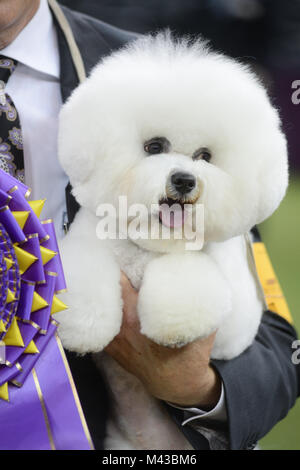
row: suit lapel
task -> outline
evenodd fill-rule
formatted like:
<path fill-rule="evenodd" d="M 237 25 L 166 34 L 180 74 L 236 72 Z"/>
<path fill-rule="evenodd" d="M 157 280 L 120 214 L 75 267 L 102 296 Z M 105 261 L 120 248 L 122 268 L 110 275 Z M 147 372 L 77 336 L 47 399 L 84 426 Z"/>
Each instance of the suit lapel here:
<path fill-rule="evenodd" d="M 87 76 L 93 67 L 103 56 L 108 54 L 112 48 L 106 42 L 100 32 L 93 29 L 85 16 L 72 11 L 65 7 L 61 7 L 66 18 L 70 26 L 76 43 L 82 58 Z M 58 45 L 60 60 L 60 76 L 62 100 L 65 102 L 72 92 L 79 84 L 79 80 L 77 74 L 71 55 L 68 43 L 64 34 L 55 16 L 52 11 L 53 18 L 57 33 Z"/>
<path fill-rule="evenodd" d="M 57 35 L 59 53 L 60 61 L 60 80 L 62 100 L 64 103 L 70 95 L 73 90 L 78 86 L 79 82 L 67 42 L 65 36 L 60 27 L 55 17 L 52 13 Z"/>

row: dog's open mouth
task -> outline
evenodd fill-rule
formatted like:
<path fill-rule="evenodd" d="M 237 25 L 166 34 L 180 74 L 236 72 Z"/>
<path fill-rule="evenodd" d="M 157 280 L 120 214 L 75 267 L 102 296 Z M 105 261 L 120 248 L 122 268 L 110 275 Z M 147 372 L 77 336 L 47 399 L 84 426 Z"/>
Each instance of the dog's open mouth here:
<path fill-rule="evenodd" d="M 164 198 L 159 201 L 159 219 L 160 223 L 167 227 L 171 228 L 175 228 L 183 226 L 186 216 L 186 211 L 183 203 L 180 199 Z"/>

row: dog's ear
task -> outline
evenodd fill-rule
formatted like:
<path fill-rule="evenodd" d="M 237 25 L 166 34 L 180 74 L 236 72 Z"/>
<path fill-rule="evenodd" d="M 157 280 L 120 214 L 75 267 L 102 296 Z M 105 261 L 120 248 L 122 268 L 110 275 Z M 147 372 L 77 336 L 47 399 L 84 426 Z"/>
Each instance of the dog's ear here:
<path fill-rule="evenodd" d="M 69 178 L 73 188 L 87 180 L 93 171 L 95 162 L 95 147 L 93 144 L 93 129 L 92 110 L 89 106 L 86 99 L 86 88 L 84 83 L 75 90 L 67 102 L 63 106 L 60 112 L 59 119 L 58 146 L 58 157 L 63 169 Z"/>
<path fill-rule="evenodd" d="M 285 195 L 288 185 L 288 154 L 286 138 L 280 128 L 281 126 L 278 117 L 278 124 L 271 131 L 266 130 L 265 137 L 265 144 L 262 150 L 264 154 L 261 157 L 261 162 L 259 174 L 257 175 L 260 188 L 260 194 L 258 210 L 258 223 L 260 223 L 271 215 L 277 208 Z"/>

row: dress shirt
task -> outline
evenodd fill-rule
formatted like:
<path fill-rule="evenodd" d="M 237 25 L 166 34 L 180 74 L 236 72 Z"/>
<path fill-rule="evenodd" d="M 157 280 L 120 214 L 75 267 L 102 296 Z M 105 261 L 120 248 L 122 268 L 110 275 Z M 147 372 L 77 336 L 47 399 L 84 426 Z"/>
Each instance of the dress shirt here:
<path fill-rule="evenodd" d="M 219 421 L 225 423 L 227 419 L 226 407 L 224 405 L 225 400 L 223 383 L 221 389 L 221 394 L 218 403 L 209 411 L 204 411 L 198 408 L 194 407 L 181 407 L 168 402 L 168 404 L 176 408 L 184 411 L 184 419 L 181 426 L 187 425 L 185 424 L 191 423 L 195 420 L 197 420 L 201 417 L 203 417 L 207 420 Z"/>

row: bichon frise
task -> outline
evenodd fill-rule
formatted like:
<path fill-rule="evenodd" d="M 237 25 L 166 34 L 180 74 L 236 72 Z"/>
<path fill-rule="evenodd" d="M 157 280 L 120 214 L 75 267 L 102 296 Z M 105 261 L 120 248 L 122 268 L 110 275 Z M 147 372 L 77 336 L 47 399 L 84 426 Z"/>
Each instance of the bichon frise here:
<path fill-rule="evenodd" d="M 101 61 L 93 70 L 89 78 L 75 90 L 61 111 L 59 139 L 59 157 L 73 187 L 73 192 L 81 208 L 61 247 L 68 288 L 66 300 L 71 309 L 58 315 L 60 334 L 65 348 L 81 353 L 101 351 L 119 332 L 122 319 L 122 297 L 119 272 L 123 270 L 138 291 L 138 313 L 142 333 L 157 343 L 167 346 L 179 347 L 218 330 L 211 357 L 219 359 L 231 359 L 239 354 L 252 343 L 258 329 L 264 305 L 247 239 L 249 230 L 272 214 L 284 196 L 288 181 L 287 148 L 277 111 L 273 108 L 261 83 L 247 67 L 221 54 L 212 52 L 202 40 L 174 40 L 169 33 L 143 37 Z M 103 355 L 100 361 L 109 380 L 117 409 L 109 424 L 106 447 L 112 449 L 190 449 L 183 435 L 166 415 L 160 403 L 149 395 L 139 381 L 124 370 L 111 359 Z M 99 219 L 95 213 L 104 205 L 118 207 L 120 196 L 125 197 L 129 208 L 138 203 L 148 210 L 139 216 L 139 223 L 151 220 L 157 222 L 153 237 L 118 236 L 100 240 L 95 233 Z M 191 222 L 193 229 L 203 231 L 204 243 L 201 249 L 186 250 L 187 237 L 176 237 L 178 230 L 184 227 L 187 213 L 193 216 L 197 207 L 203 207 L 204 225 Z M 166 239 L 161 236 L 162 227 L 169 229 L 170 236 Z M 177 206 L 173 213 L 167 210 L 174 202 Z M 134 219 L 128 216 L 127 224 Z"/>

